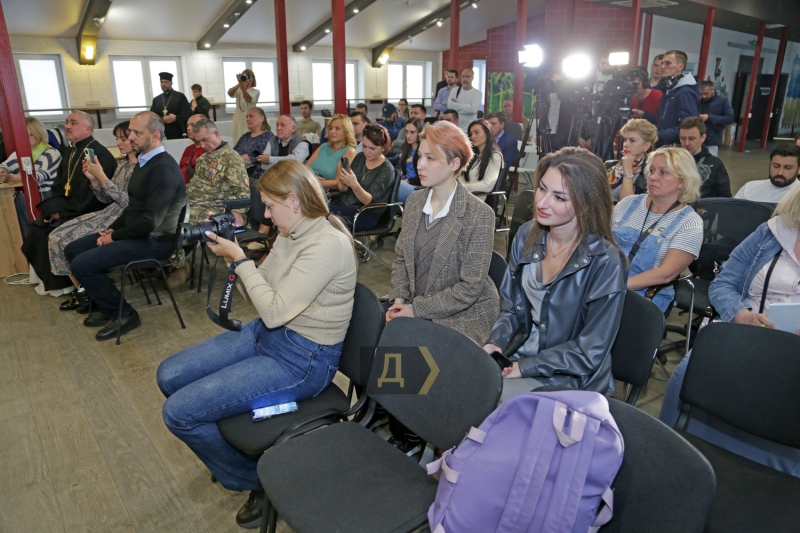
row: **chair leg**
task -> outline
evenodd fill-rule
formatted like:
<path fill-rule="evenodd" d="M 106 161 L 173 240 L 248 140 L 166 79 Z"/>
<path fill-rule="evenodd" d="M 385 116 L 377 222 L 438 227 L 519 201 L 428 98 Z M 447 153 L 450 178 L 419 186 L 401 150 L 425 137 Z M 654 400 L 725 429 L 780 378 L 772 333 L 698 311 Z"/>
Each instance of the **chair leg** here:
<path fill-rule="evenodd" d="M 121 321 L 123 308 L 124 297 L 125 277 L 127 273 L 127 265 L 123 270 L 121 278 L 120 297 L 117 321 L 118 325 Z M 118 331 L 116 342 L 116 345 L 120 345 L 121 331 L 121 327 L 117 327 Z M 143 286 L 141 282 L 139 283 Z M 149 304 L 149 298 L 148 301 Z"/>
<path fill-rule="evenodd" d="M 199 259 L 199 264 L 200 264 L 198 280 L 197 292 L 200 293 L 201 291 L 204 266 L 204 259 L 206 263 L 208 263 L 208 259 L 205 252 L 205 247 L 201 241 L 199 245 L 201 255 Z"/>
<path fill-rule="evenodd" d="M 162 303 L 159 296 L 158 295 L 157 291 L 153 282 L 152 276 L 150 276 L 149 279 L 150 284 L 151 288 L 153 291 L 157 301 L 158 305 L 162 305 Z"/>
<path fill-rule="evenodd" d="M 260 529 L 260 533 L 275 533 L 277 524 L 277 512 L 272 505 L 268 497 L 265 492 L 262 515 L 262 519 Z"/>
<path fill-rule="evenodd" d="M 147 291 L 144 283 L 139 275 L 137 270 L 134 267 L 133 271 L 133 275 L 137 282 L 138 282 L 142 289 L 148 304 L 149 305 L 151 305 L 151 300 Z"/>
<path fill-rule="evenodd" d="M 172 291 L 168 284 L 167 277 L 162 267 L 159 263 L 158 267 L 162 276 L 164 282 L 173 305 L 176 313 L 179 319 L 182 329 L 186 329 L 185 325 L 178 307 L 176 302 Z"/>

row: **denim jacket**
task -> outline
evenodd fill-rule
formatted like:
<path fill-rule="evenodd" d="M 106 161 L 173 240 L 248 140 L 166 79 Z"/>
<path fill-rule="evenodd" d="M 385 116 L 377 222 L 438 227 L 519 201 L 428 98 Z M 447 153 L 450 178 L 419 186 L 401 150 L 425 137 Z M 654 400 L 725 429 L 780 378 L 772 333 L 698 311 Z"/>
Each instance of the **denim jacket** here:
<path fill-rule="evenodd" d="M 723 321 L 730 322 L 741 311 L 748 308 L 744 300 L 748 294 L 749 288 L 756 274 L 775 257 L 782 248 L 765 221 L 756 230 L 734 249 L 729 258 L 723 265 L 720 272 L 709 286 L 709 299 Z"/>
<path fill-rule="evenodd" d="M 591 235 L 586 244 L 579 244 L 562 270 L 553 281 L 542 302 L 539 327 L 539 352 L 534 356 L 519 358 L 520 371 L 524 377 L 534 377 L 548 385 L 563 386 L 606 393 L 614 388 L 610 352 L 619 327 L 624 303 L 627 279 L 627 262 L 621 251 L 601 236 Z M 530 304 L 522 285 L 523 268 L 528 264 L 543 260 L 546 249 L 545 243 L 539 243 L 530 254 L 523 253 L 524 243 L 532 228 L 532 220 L 521 227 L 513 242 L 510 261 L 501 286 L 501 313 L 493 328 L 488 342 L 502 348 L 504 353 L 511 358 L 529 337 L 533 324 Z"/>

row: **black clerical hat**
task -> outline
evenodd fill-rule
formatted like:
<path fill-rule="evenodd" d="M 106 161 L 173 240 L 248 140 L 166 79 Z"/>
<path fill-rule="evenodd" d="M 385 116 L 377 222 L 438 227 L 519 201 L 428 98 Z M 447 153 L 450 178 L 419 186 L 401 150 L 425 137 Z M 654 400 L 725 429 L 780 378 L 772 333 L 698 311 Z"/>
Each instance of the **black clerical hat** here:
<path fill-rule="evenodd" d="M 172 81 L 174 75 L 168 72 L 162 72 L 160 73 L 159 74 L 160 80 L 163 80 Z"/>

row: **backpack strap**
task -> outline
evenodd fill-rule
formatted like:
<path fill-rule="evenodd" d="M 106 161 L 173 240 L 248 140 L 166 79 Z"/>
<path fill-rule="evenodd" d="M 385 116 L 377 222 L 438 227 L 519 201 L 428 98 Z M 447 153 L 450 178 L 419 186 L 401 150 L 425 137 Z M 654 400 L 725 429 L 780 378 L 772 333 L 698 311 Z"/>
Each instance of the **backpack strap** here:
<path fill-rule="evenodd" d="M 587 533 L 598 533 L 601 527 L 609 522 L 613 516 L 613 502 L 614 498 L 613 491 L 609 486 L 604 492 L 601 497 L 602 498 L 600 506 L 597 516 L 594 522 L 590 527 Z"/>

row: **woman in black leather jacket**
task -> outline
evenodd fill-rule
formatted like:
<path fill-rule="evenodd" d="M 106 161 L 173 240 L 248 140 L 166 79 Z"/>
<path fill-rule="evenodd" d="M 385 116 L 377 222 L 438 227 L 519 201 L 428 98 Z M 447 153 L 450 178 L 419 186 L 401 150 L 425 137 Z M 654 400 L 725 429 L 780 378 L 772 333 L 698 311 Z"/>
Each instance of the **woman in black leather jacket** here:
<path fill-rule="evenodd" d="M 619 327 L 626 289 L 627 260 L 615 243 L 611 230 L 612 203 L 604 165 L 598 157 L 583 149 L 569 147 L 549 155 L 540 161 L 535 174 L 535 218 L 520 228 L 513 242 L 510 261 L 501 288 L 501 313 L 493 328 L 485 349 L 489 354 L 499 350 L 514 363 L 503 371 L 505 379 L 502 399 L 545 385 L 563 386 L 606 393 L 613 392 L 610 351 Z"/>

